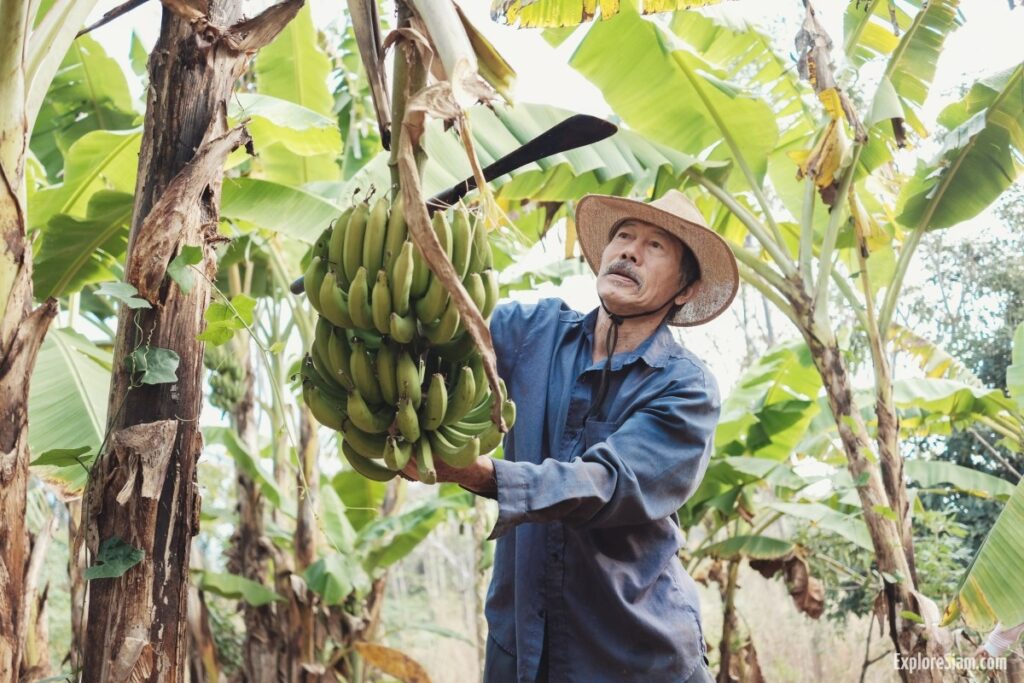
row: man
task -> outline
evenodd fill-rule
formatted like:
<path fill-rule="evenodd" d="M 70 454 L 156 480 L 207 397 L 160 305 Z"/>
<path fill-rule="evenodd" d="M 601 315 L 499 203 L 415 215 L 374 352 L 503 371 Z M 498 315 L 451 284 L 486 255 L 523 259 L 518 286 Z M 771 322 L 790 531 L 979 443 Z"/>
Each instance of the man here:
<path fill-rule="evenodd" d="M 497 308 L 490 324 L 500 372 L 518 409 L 518 420 L 505 439 L 503 461 L 484 456 L 463 470 L 437 464 L 439 481 L 449 481 L 498 500 L 499 516 L 491 537 L 498 539 L 486 609 L 489 633 L 484 679 L 488 683 L 548 681 L 558 683 L 710 681 L 695 586 L 676 555 L 683 540 L 675 512 L 694 492 L 706 471 L 721 403 L 714 377 L 697 357 L 676 343 L 666 325 L 691 326 L 706 322 L 725 310 L 738 289 L 737 265 L 726 243 L 708 227 L 696 207 L 682 193 L 672 191 L 650 204 L 591 194 L 578 203 L 576 225 L 583 254 L 596 274 L 601 307 L 584 316 L 552 298 L 530 306 L 511 304 Z"/>

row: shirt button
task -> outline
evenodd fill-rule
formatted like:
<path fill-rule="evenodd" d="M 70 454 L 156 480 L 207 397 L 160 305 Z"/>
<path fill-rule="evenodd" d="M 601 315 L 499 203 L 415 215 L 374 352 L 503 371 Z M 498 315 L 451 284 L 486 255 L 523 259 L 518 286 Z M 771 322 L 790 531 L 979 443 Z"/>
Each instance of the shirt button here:
<path fill-rule="evenodd" d="M 541 618 L 545 618 L 545 611 L 543 608 L 537 610 L 537 616 Z"/>

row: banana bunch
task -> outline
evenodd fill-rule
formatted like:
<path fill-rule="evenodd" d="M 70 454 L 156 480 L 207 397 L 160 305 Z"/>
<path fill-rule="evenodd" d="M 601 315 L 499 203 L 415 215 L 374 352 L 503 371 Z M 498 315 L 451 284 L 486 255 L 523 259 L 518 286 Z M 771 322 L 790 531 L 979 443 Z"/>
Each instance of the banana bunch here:
<path fill-rule="evenodd" d="M 502 434 L 490 420 L 492 397 L 480 358 L 451 297 L 408 236 L 400 198 L 393 206 L 383 197 L 372 204 L 361 203 L 346 212 L 318 238 L 303 280 L 307 296 L 319 315 L 314 342 L 301 367 L 303 397 L 317 421 L 342 433 L 342 452 L 355 470 L 372 480 L 387 481 L 414 459 L 421 481 L 436 482 L 435 457 L 454 467 L 465 467 L 500 445 Z M 432 226 L 476 307 L 487 320 L 499 298 L 498 281 L 485 228 L 462 204 L 449 215 L 435 212 Z M 514 422 L 515 408 L 501 384 L 502 414 L 509 427 Z"/>

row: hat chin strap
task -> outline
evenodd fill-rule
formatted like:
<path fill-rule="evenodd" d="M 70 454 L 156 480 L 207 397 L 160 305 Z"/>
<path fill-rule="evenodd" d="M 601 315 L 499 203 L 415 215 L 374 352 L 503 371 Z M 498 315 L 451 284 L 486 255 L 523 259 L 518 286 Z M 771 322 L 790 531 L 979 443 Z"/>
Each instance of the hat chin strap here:
<path fill-rule="evenodd" d="M 597 395 L 585 418 L 585 420 L 597 414 L 606 397 L 609 387 L 609 380 L 612 358 L 617 344 L 619 327 L 625 320 L 652 315 L 673 303 L 674 299 L 686 290 L 689 283 L 672 295 L 665 303 L 658 307 L 650 310 L 628 315 L 621 315 L 613 313 L 606 305 L 602 297 L 598 295 L 601 307 L 610 319 L 611 323 L 606 334 L 605 345 L 607 355 L 605 364 L 602 370 Z"/>

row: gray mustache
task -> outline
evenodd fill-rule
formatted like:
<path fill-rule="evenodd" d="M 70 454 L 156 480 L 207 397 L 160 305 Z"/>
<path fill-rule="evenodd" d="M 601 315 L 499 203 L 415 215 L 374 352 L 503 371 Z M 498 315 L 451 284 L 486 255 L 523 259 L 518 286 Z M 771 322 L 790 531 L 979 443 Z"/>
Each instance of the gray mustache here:
<path fill-rule="evenodd" d="M 640 286 L 642 284 L 641 280 L 632 263 L 626 260 L 620 260 L 610 264 L 605 270 L 603 274 L 612 274 L 627 276 Z"/>

